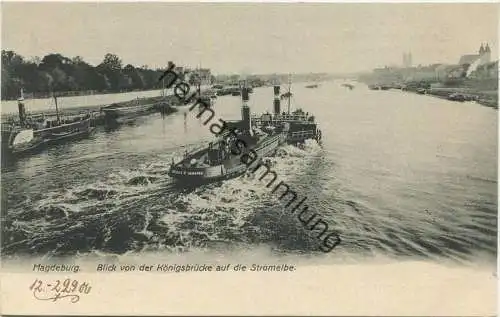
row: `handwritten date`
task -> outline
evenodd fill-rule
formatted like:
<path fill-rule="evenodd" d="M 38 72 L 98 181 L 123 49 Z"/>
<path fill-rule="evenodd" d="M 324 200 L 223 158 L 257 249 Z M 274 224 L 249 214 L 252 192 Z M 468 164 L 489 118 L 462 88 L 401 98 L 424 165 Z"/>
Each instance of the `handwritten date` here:
<path fill-rule="evenodd" d="M 33 282 L 29 288 L 30 291 L 32 291 L 34 297 L 38 300 L 52 301 L 54 302 L 58 300 L 66 298 L 70 300 L 70 302 L 75 303 L 80 300 L 80 296 L 85 294 L 89 294 L 92 288 L 88 282 L 81 282 L 77 280 L 66 278 L 68 279 L 62 280 L 56 280 L 52 282 L 45 282 L 37 279 Z"/>

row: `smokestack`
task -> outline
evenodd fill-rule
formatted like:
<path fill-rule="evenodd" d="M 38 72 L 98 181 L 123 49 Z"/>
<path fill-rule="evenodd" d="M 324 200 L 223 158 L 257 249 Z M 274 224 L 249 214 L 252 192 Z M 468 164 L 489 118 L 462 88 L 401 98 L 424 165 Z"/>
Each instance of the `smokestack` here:
<path fill-rule="evenodd" d="M 20 122 L 23 123 L 25 120 L 26 116 L 25 105 L 20 101 L 18 101 L 18 110 Z"/>
<path fill-rule="evenodd" d="M 18 110 L 20 122 L 22 123 L 25 121 L 26 117 L 26 112 L 24 102 L 23 104 L 24 98 L 23 89 L 21 88 L 20 94 L 20 98 L 18 98 Z"/>
<path fill-rule="evenodd" d="M 244 105 L 249 101 L 249 92 L 248 88 L 244 87 L 242 89 L 242 98 Z"/>
<path fill-rule="evenodd" d="M 249 101 L 249 90 L 247 87 L 243 87 L 242 90 L 242 99 L 243 103 L 242 108 L 242 112 L 243 130 L 247 132 L 251 135 L 252 135 L 251 122 L 250 109 L 247 102 Z"/>
<path fill-rule="evenodd" d="M 276 114 L 280 114 L 280 87 L 281 86 L 277 85 L 275 86 L 274 87 L 274 113 Z"/>

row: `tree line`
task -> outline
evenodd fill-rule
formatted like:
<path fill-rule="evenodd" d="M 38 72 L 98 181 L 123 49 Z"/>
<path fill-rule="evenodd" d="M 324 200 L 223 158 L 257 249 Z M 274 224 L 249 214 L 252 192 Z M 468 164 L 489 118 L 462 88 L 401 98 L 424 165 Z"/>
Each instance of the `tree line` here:
<path fill-rule="evenodd" d="M 80 56 L 69 58 L 56 53 L 47 55 L 42 58 L 37 57 L 28 59 L 12 51 L 2 50 L 1 96 L 3 100 L 10 100 L 19 98 L 21 89 L 27 94 L 40 98 L 47 97 L 54 93 L 70 95 L 72 91 L 77 94 L 94 93 L 108 93 L 141 90 L 160 89 L 162 84 L 158 80 L 165 69 L 150 69 L 146 66 L 136 67 L 130 64 L 123 66 L 122 61 L 117 55 L 109 53 L 105 55 L 102 62 L 98 66 L 93 66 L 83 60 Z M 195 79 L 192 75 L 188 80 L 192 83 Z M 186 74 L 181 74 L 182 78 Z"/>

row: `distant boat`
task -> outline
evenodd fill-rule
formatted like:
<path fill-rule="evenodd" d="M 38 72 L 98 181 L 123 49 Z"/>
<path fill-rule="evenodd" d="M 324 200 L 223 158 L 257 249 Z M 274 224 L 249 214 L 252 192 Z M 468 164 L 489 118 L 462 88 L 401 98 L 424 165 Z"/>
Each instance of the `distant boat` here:
<path fill-rule="evenodd" d="M 90 113 L 60 116 L 57 104 L 57 96 L 53 96 L 56 107 L 56 114 L 51 116 L 42 114 L 36 115 L 28 115 L 25 110 L 24 99 L 21 92 L 21 96 L 18 100 L 19 122 L 11 122 L 6 128 L 2 127 L 2 148 L 4 148 L 4 137 L 8 135 L 8 139 L 6 147 L 9 153 L 17 155 L 32 153 L 54 144 L 69 141 L 88 136 L 93 132 L 95 128 L 91 126 L 92 118 Z"/>
<path fill-rule="evenodd" d="M 311 85 L 306 85 L 305 88 L 318 88 L 318 84 L 313 84 Z"/>
<path fill-rule="evenodd" d="M 217 89 L 216 90 L 216 95 L 219 96 L 231 95 L 234 96 L 241 96 L 241 92 L 242 88 L 241 84 L 237 85 L 233 84 L 231 85 L 222 87 L 219 85 L 212 86 Z M 251 87 L 246 87 L 248 93 L 253 93 L 253 88 Z"/>
<path fill-rule="evenodd" d="M 288 92 L 281 94 L 280 98 L 283 99 L 288 99 L 292 97 L 293 95 L 290 91 L 286 91 Z"/>
<path fill-rule="evenodd" d="M 344 84 L 342 84 L 342 86 L 350 89 L 351 91 L 354 87 L 354 85 L 346 83 Z"/>
<path fill-rule="evenodd" d="M 388 85 L 382 85 L 378 84 L 380 85 L 369 85 L 369 89 L 374 90 L 388 90 L 392 87 Z"/>
<path fill-rule="evenodd" d="M 202 96 L 213 99 L 217 98 L 217 92 L 215 90 L 211 89 L 205 91 L 200 95 Z"/>
<path fill-rule="evenodd" d="M 458 93 L 453 93 L 448 96 L 448 100 L 455 101 L 457 101 L 462 102 L 467 101 L 467 97 L 465 95 Z"/>

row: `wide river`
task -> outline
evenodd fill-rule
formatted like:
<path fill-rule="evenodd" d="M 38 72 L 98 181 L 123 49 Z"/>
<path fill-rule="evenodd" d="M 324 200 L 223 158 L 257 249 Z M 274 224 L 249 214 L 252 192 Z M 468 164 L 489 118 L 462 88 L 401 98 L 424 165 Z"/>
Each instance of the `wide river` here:
<path fill-rule="evenodd" d="M 306 196 L 309 207 L 323 217 L 331 229 L 339 232 L 343 242 L 329 254 L 338 259 L 378 256 L 468 263 L 479 261 L 494 263 L 496 256 L 497 224 L 497 111 L 474 103 L 460 103 L 399 91 L 372 91 L 360 84 L 352 91 L 342 87 L 340 82 L 323 83 L 316 89 L 306 89 L 303 84 L 294 84 L 292 108 L 298 107 L 315 114 L 323 133 L 322 147 L 310 141 L 303 150 L 287 145 L 284 157 L 273 157 L 275 172 L 302 197 Z M 184 191 L 175 186 L 167 174 L 172 158 L 180 158 L 185 150 L 199 146 L 212 138 L 210 130 L 186 108 L 163 119 L 157 114 L 140 118 L 133 124 L 110 130 L 102 128 L 90 139 L 59 146 L 38 155 L 2 163 L 3 256 L 29 255 L 52 256 L 60 255 L 103 256 L 115 254 L 157 252 L 191 252 L 195 250 L 213 250 L 266 248 L 277 254 L 322 254 L 318 249 L 319 241 L 291 214 L 284 209 L 275 195 L 258 180 L 244 177 L 201 187 L 193 191 Z M 239 97 L 225 96 L 217 99 L 215 108 L 218 119 L 236 119 L 240 117 L 240 101 Z M 256 88 L 250 99 L 251 112 L 260 113 L 272 109 L 273 91 L 269 88 Z"/>

